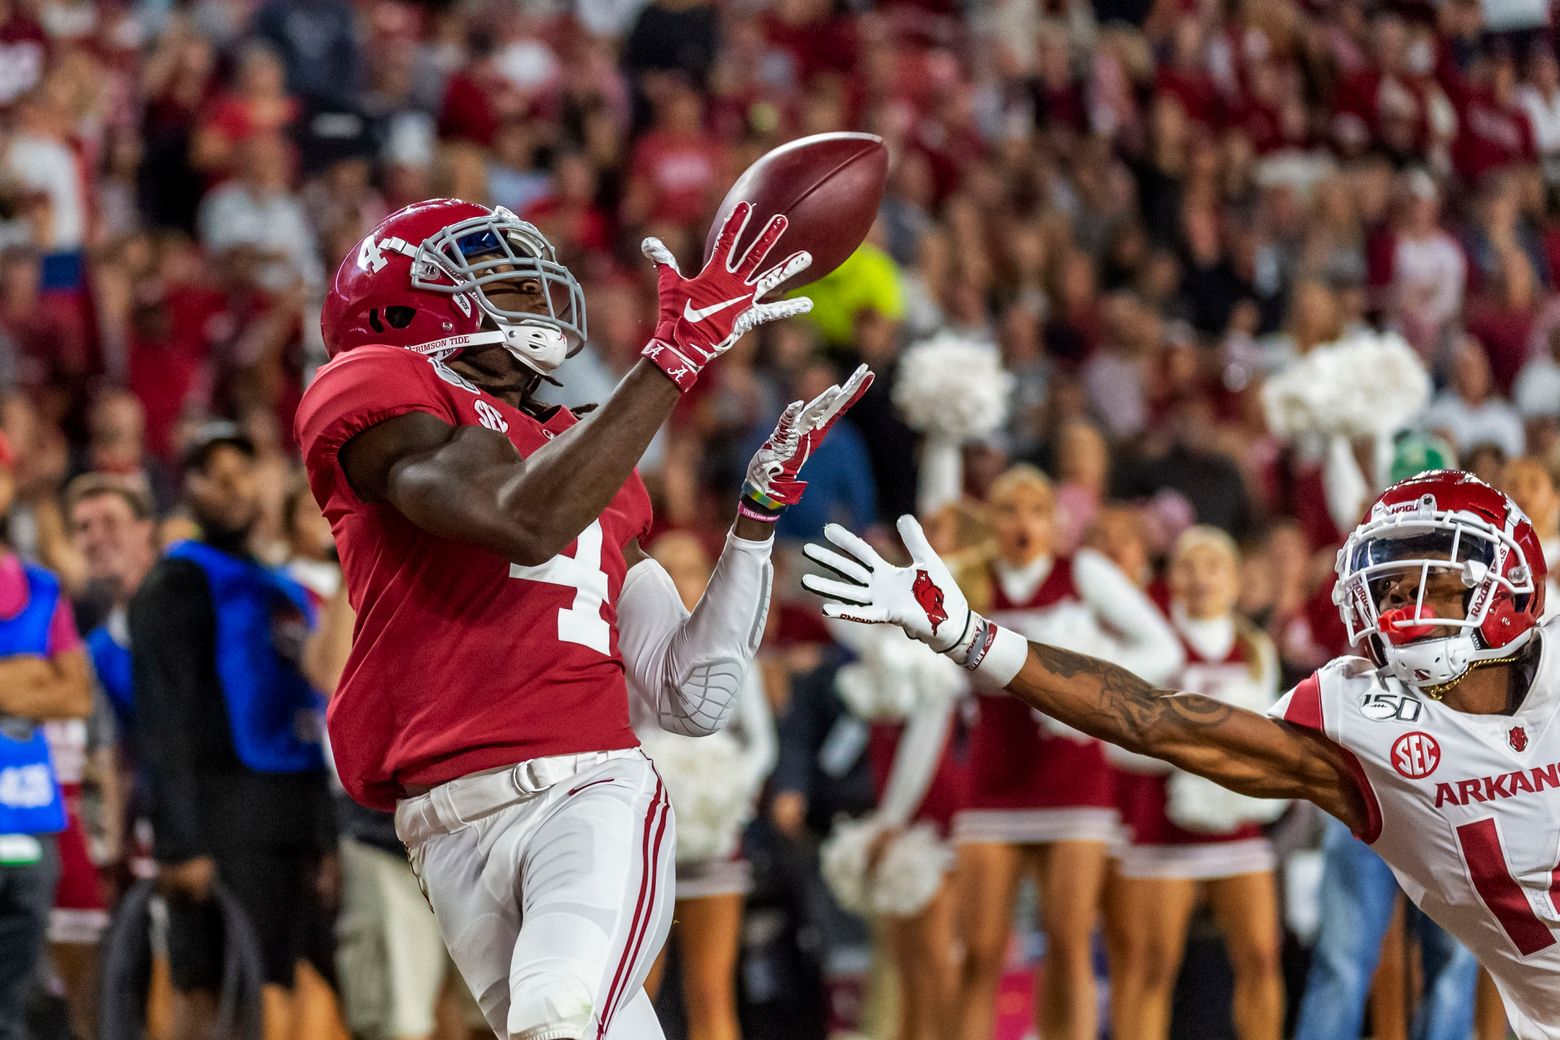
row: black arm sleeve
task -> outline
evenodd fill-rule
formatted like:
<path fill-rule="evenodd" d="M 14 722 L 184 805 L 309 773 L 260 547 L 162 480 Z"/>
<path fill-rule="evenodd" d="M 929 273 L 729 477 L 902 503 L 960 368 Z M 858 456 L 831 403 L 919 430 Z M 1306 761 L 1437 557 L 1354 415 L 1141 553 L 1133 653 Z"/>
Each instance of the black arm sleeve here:
<path fill-rule="evenodd" d="M 222 697 L 214 676 L 214 614 L 208 582 L 198 565 L 186 560 L 166 558 L 158 563 L 129 605 L 128 620 L 132 652 L 132 673 L 140 764 L 145 776 L 149 818 L 153 828 L 155 858 L 161 862 L 176 863 L 204 854 L 196 763 L 197 735 L 209 727 L 209 721 L 200 717 L 211 712 Z"/>

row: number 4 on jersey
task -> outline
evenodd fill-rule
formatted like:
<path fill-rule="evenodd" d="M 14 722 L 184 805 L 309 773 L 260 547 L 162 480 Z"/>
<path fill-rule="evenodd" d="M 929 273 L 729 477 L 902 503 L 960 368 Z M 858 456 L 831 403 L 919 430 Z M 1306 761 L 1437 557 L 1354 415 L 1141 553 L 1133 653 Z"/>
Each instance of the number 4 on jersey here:
<path fill-rule="evenodd" d="M 580 644 L 603 654 L 610 654 L 610 626 L 600 613 L 608 591 L 608 577 L 601 567 L 603 535 L 600 523 L 597 519 L 579 534 L 573 556 L 560 554 L 542 564 L 533 566 L 510 564 L 509 577 L 575 589 L 572 605 L 558 610 L 558 637 L 559 641 Z"/>

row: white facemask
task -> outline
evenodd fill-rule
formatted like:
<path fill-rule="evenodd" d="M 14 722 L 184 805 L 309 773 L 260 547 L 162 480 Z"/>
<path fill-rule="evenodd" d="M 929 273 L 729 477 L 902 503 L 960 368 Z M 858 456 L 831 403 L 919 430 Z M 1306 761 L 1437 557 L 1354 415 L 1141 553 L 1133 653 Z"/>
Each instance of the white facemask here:
<path fill-rule="evenodd" d="M 513 324 L 501 323 L 500 328 L 504 335 L 506 349 L 521 362 L 544 376 L 550 376 L 568 357 L 568 341 L 563 331 L 555 326 L 543 323 L 522 322 Z"/>

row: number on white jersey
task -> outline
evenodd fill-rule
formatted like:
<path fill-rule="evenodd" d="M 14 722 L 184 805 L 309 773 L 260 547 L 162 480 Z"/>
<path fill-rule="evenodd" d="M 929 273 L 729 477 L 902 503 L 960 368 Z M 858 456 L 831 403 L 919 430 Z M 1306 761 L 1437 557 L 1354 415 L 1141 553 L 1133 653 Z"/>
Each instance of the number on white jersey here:
<path fill-rule="evenodd" d="M 1498 824 L 1492 816 L 1457 826 L 1456 832 L 1470 880 L 1481 899 L 1524 958 L 1556 944 L 1556 937 L 1534 911 L 1523 888 L 1513 876 L 1500 836 Z M 1560 865 L 1554 874 L 1556 887 L 1560 889 Z"/>
<path fill-rule="evenodd" d="M 603 535 L 599 520 L 595 520 L 578 535 L 574 556 L 559 554 L 541 565 L 531 566 L 510 564 L 510 577 L 573 588 L 575 595 L 571 605 L 558 611 L 558 637 L 560 641 L 579 644 L 603 654 L 610 653 L 610 626 L 601 615 L 601 608 L 607 596 L 608 578 L 601 566 Z"/>

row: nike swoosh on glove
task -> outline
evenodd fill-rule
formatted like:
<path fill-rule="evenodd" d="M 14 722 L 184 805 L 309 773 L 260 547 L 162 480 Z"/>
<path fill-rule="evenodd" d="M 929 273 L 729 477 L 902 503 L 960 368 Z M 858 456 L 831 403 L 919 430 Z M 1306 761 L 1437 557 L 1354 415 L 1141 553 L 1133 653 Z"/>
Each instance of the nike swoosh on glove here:
<path fill-rule="evenodd" d="M 745 516 L 767 522 L 775 521 L 785 508 L 799 501 L 807 484 L 798 477 L 800 470 L 840 417 L 861 398 L 875 379 L 866 365 L 860 365 L 844 383 L 832 386 L 809 402 L 795 401 L 784 410 L 774 431 L 752 458 L 747 470 L 739 512 Z"/>
<path fill-rule="evenodd" d="M 752 205 L 744 201 L 735 206 L 721 230 L 708 262 L 694 278 L 684 278 L 672 254 L 657 237 L 645 238 L 641 251 L 656 265 L 659 312 L 654 335 L 641 354 L 657 366 L 685 393 L 694 383 L 705 365 L 732 347 L 743 334 L 760 324 L 808 312 L 813 304 L 805 297 L 767 303 L 758 302 L 782 283 L 811 264 L 811 254 L 802 250 L 760 273 L 761 266 L 788 224 L 783 214 L 772 217 L 754 243 L 739 257 L 734 256 L 735 246 L 752 216 Z"/>

